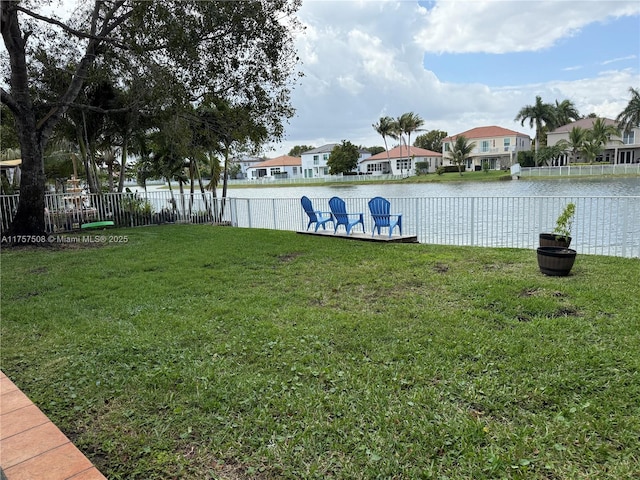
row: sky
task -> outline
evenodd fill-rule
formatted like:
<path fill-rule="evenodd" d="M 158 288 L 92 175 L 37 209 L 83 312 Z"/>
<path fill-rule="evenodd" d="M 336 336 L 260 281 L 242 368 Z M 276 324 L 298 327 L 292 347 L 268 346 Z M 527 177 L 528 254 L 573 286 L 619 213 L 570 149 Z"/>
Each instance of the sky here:
<path fill-rule="evenodd" d="M 537 94 L 547 103 L 570 99 L 584 116 L 591 113 L 614 119 L 626 106 L 630 98 L 629 87 L 640 88 L 640 5 L 639 1 L 557 0 L 419 1 L 413 0 L 303 0 L 297 17 L 306 28 L 295 39 L 304 75 L 292 93 L 292 102 L 297 114 L 287 122 L 284 141 L 269 146 L 264 153 L 269 157 L 284 155 L 295 145 L 319 146 L 344 140 L 367 147 L 385 145 L 372 126 L 383 116 L 398 117 L 405 112 L 413 112 L 423 118 L 425 130 L 442 130 L 454 135 L 476 127 L 494 125 L 535 136 L 527 121 L 524 126 L 513 120 L 523 106 L 534 104 Z"/>

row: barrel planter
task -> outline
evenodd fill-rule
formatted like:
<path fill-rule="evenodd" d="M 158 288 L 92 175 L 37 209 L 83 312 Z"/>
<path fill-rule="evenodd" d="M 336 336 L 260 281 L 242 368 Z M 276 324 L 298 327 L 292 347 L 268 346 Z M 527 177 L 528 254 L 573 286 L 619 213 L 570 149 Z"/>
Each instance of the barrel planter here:
<path fill-rule="evenodd" d="M 548 246 L 569 248 L 572 237 L 564 238 L 566 237 L 559 237 L 555 234 L 549 233 L 539 233 L 539 246 L 544 247 Z"/>
<path fill-rule="evenodd" d="M 542 246 L 537 249 L 537 258 L 540 271 L 544 274 L 550 276 L 565 276 L 569 275 L 575 261 L 576 255 L 576 251 L 565 247 Z"/>

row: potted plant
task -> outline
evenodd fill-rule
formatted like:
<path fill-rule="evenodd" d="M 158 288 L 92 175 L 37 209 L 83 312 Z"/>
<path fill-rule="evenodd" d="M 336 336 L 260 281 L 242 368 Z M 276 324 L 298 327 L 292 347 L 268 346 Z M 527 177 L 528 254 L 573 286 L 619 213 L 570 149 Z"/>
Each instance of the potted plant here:
<path fill-rule="evenodd" d="M 539 246 L 556 246 L 568 248 L 571 242 L 571 231 L 573 220 L 575 213 L 575 203 L 568 203 L 565 207 L 563 211 L 556 221 L 556 225 L 552 233 L 541 233 L 539 237 Z"/>
<path fill-rule="evenodd" d="M 555 276 L 567 276 L 570 272 L 575 261 L 576 251 L 572 249 L 568 248 L 571 242 L 571 230 L 575 213 L 575 203 L 568 203 L 556 222 L 556 226 L 551 234 L 540 234 L 540 245 L 537 251 L 538 264 L 541 272 L 546 275 Z M 547 235 L 551 237 L 545 239 L 543 244 L 543 235 Z"/>

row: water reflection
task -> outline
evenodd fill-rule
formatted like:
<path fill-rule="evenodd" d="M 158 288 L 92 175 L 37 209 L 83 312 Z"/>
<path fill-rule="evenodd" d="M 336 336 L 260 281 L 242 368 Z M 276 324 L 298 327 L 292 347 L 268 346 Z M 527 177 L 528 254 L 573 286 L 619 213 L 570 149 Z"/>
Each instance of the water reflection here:
<path fill-rule="evenodd" d="M 406 184 L 395 183 L 385 184 L 318 186 L 267 187 L 245 188 L 229 188 L 228 195 L 235 198 L 298 198 L 304 195 L 320 198 L 328 198 L 335 195 L 347 198 L 368 198 L 379 195 L 393 198 L 438 197 L 486 197 L 535 196 L 566 196 L 570 197 L 581 196 L 640 196 L 640 177 L 622 177 L 618 178 L 598 177 L 583 178 L 519 180 L 482 182 L 461 182 Z"/>

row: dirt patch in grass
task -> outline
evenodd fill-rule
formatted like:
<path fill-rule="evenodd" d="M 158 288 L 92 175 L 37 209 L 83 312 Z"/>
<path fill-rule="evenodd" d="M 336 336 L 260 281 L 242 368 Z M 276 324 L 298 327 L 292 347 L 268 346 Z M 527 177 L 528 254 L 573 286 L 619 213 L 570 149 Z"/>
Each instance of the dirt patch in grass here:
<path fill-rule="evenodd" d="M 438 263 L 434 265 L 433 270 L 437 273 L 447 273 L 449 270 L 449 266 L 445 264 L 441 263 Z"/>
<path fill-rule="evenodd" d="M 33 269 L 28 272 L 31 274 L 43 274 L 48 273 L 48 270 L 46 266 L 41 266 L 43 267 L 38 267 Z"/>
<path fill-rule="evenodd" d="M 278 255 L 277 258 L 280 262 L 286 263 L 290 262 L 303 255 L 303 253 L 301 252 L 290 252 L 290 253 Z"/>

